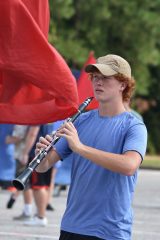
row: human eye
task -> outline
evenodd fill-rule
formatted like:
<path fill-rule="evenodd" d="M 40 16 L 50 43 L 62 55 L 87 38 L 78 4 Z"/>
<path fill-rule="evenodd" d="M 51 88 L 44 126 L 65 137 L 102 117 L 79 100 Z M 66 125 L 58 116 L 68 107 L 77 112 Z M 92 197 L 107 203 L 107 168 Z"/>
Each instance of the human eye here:
<path fill-rule="evenodd" d="M 98 76 L 93 74 L 92 76 L 92 80 L 95 80 L 95 82 L 98 78 Z"/>
<path fill-rule="evenodd" d="M 104 81 L 108 80 L 109 78 L 107 76 L 103 76 L 102 79 Z"/>

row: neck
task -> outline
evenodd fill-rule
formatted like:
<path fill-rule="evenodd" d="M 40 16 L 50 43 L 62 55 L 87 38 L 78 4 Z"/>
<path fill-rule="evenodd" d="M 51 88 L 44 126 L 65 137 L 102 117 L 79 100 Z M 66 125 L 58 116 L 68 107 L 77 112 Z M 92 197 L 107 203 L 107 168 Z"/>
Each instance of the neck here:
<path fill-rule="evenodd" d="M 111 117 L 122 113 L 126 111 L 125 106 L 124 108 L 123 102 L 118 102 L 118 104 L 113 102 L 112 103 L 106 102 L 108 103 L 99 103 L 99 112 L 100 116 L 111 116 Z"/>

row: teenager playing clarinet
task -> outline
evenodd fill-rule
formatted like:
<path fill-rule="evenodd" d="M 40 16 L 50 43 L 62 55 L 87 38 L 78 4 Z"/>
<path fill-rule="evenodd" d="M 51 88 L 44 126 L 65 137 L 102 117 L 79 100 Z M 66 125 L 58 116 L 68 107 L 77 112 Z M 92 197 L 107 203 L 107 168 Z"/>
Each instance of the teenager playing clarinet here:
<path fill-rule="evenodd" d="M 147 136 L 147 131 L 143 122 L 135 117 L 132 113 L 126 111 L 123 102 L 131 98 L 135 86 L 135 82 L 131 74 L 131 68 L 128 62 L 123 58 L 116 55 L 109 54 L 97 59 L 97 63 L 86 66 L 85 70 L 88 74 L 93 87 L 95 97 L 99 103 L 99 108 L 82 114 L 76 121 L 74 125 L 70 122 L 65 122 L 57 132 L 57 136 L 61 138 L 47 155 L 36 169 L 39 172 L 44 172 L 60 159 L 64 159 L 70 155 L 73 159 L 71 181 L 68 197 L 67 206 L 61 224 L 61 231 L 59 240 L 82 240 L 91 239 L 118 240 L 131 240 L 132 222 L 132 208 L 131 206 L 137 178 L 137 172 L 146 152 Z M 37 143 L 35 153 L 38 154 L 40 150 L 48 146 L 52 139 L 48 134 L 45 138 L 41 137 Z"/>

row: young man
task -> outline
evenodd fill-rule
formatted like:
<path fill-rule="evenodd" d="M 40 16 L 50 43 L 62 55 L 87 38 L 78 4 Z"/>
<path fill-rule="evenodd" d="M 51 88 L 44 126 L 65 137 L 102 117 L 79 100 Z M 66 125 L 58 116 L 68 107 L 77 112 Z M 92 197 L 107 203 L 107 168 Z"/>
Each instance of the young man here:
<path fill-rule="evenodd" d="M 144 123 L 128 112 L 126 112 L 123 102 L 130 98 L 135 84 L 131 76 L 131 69 L 129 64 L 126 60 L 119 56 L 110 54 L 103 57 L 98 58 L 96 64 L 88 65 L 85 69 L 89 74 L 93 87 L 95 97 L 99 103 L 99 109 L 82 114 L 77 120 L 74 127 L 73 123 L 67 122 L 61 127 L 57 133 L 61 138 L 37 168 L 37 172 L 45 171 L 59 159 L 63 159 L 71 153 L 73 158 L 72 167 L 72 175 L 71 184 L 68 197 L 67 207 L 62 220 L 60 240 L 96 239 L 115 240 L 131 240 L 132 214 L 132 210 L 131 205 L 137 177 L 137 171 L 145 154 L 147 139 L 147 132 Z M 45 138 L 40 137 L 39 141 L 36 146 L 36 154 L 43 148 L 47 146 L 52 139 L 48 136 Z"/>

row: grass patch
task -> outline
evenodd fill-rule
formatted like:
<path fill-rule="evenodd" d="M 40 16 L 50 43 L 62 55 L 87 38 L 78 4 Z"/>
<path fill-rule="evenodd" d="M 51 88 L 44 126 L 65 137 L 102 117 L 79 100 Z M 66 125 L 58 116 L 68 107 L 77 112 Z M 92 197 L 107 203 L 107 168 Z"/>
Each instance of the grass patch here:
<path fill-rule="evenodd" d="M 141 168 L 145 168 L 156 169 L 160 169 L 160 156 L 153 156 L 148 155 L 146 156 L 145 157 L 145 158 L 141 166 Z"/>

